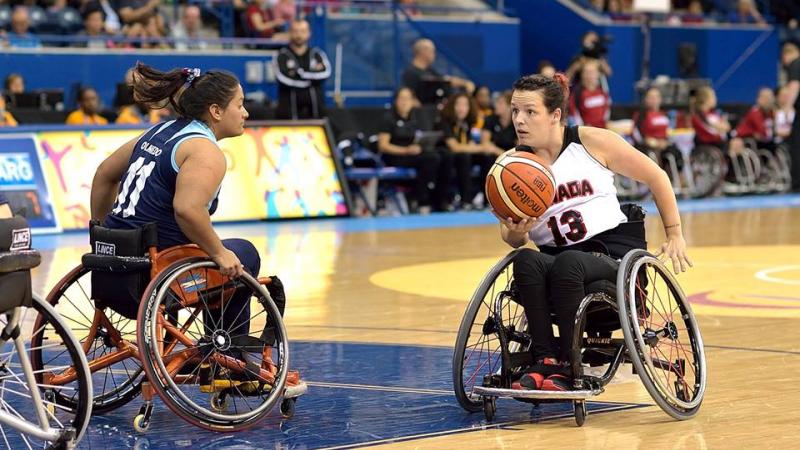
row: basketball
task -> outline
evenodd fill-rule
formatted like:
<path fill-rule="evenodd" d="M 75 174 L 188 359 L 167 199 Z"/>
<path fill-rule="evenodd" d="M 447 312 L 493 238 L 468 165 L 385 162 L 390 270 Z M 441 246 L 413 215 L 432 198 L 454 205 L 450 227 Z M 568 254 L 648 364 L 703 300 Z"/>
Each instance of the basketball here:
<path fill-rule="evenodd" d="M 516 222 L 526 218 L 535 218 L 541 216 L 553 203 L 555 191 L 555 180 L 547 164 L 539 157 L 532 153 L 519 151 L 514 151 L 503 156 L 494 163 L 488 174 L 485 187 L 486 197 L 494 211 L 503 218 L 510 217 Z"/>

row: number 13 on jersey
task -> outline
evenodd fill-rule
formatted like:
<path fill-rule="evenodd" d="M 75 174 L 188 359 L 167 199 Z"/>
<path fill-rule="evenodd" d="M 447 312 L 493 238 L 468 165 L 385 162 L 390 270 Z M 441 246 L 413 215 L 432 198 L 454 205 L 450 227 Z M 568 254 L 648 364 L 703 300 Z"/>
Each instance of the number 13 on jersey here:
<path fill-rule="evenodd" d="M 568 210 L 558 217 L 554 216 L 549 219 L 547 223 L 548 227 L 552 233 L 556 246 L 565 246 L 582 240 L 587 235 L 587 230 L 580 212 L 573 210 Z M 562 235 L 561 225 L 568 229 Z"/>

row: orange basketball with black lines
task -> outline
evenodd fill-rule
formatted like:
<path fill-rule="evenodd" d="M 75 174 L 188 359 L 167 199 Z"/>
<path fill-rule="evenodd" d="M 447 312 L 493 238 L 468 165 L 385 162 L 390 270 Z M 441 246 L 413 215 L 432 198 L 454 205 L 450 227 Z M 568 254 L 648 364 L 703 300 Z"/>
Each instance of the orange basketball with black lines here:
<path fill-rule="evenodd" d="M 514 151 L 500 157 L 493 165 L 488 174 L 485 187 L 487 199 L 496 213 L 502 217 L 510 217 L 516 222 L 526 218 L 535 218 L 540 216 L 553 204 L 555 192 L 555 179 L 548 166 L 541 158 L 530 152 Z"/>

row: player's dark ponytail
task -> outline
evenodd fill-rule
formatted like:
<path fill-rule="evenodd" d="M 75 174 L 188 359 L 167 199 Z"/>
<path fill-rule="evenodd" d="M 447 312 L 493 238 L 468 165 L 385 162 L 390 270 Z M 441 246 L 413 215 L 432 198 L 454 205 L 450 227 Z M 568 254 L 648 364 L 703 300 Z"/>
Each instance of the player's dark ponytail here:
<path fill-rule="evenodd" d="M 540 91 L 543 98 L 544 105 L 550 113 L 554 112 L 557 108 L 561 108 L 561 122 L 565 124 L 568 112 L 567 105 L 570 91 L 568 78 L 563 73 L 559 72 L 552 77 L 537 74 L 523 76 L 514 83 L 513 88 L 516 91 Z"/>
<path fill-rule="evenodd" d="M 163 72 L 154 68 L 138 62 L 133 72 L 133 88 L 135 101 L 154 109 L 164 108 L 169 102 L 179 116 L 199 120 L 203 120 L 210 106 L 216 104 L 223 108 L 227 106 L 233 98 L 239 85 L 238 79 L 230 72 L 213 70 L 203 73 L 198 69 L 174 69 L 167 72 Z"/>

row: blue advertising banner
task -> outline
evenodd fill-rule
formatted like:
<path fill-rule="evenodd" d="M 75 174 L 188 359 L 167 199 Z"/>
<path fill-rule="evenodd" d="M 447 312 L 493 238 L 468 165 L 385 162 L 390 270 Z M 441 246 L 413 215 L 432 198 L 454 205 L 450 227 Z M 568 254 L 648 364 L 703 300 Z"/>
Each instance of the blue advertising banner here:
<path fill-rule="evenodd" d="M 37 231 L 60 231 L 39 157 L 35 140 L 33 135 L 18 134 L 0 135 L 0 189 L 8 198 L 13 211 L 22 211 L 30 224 Z"/>

